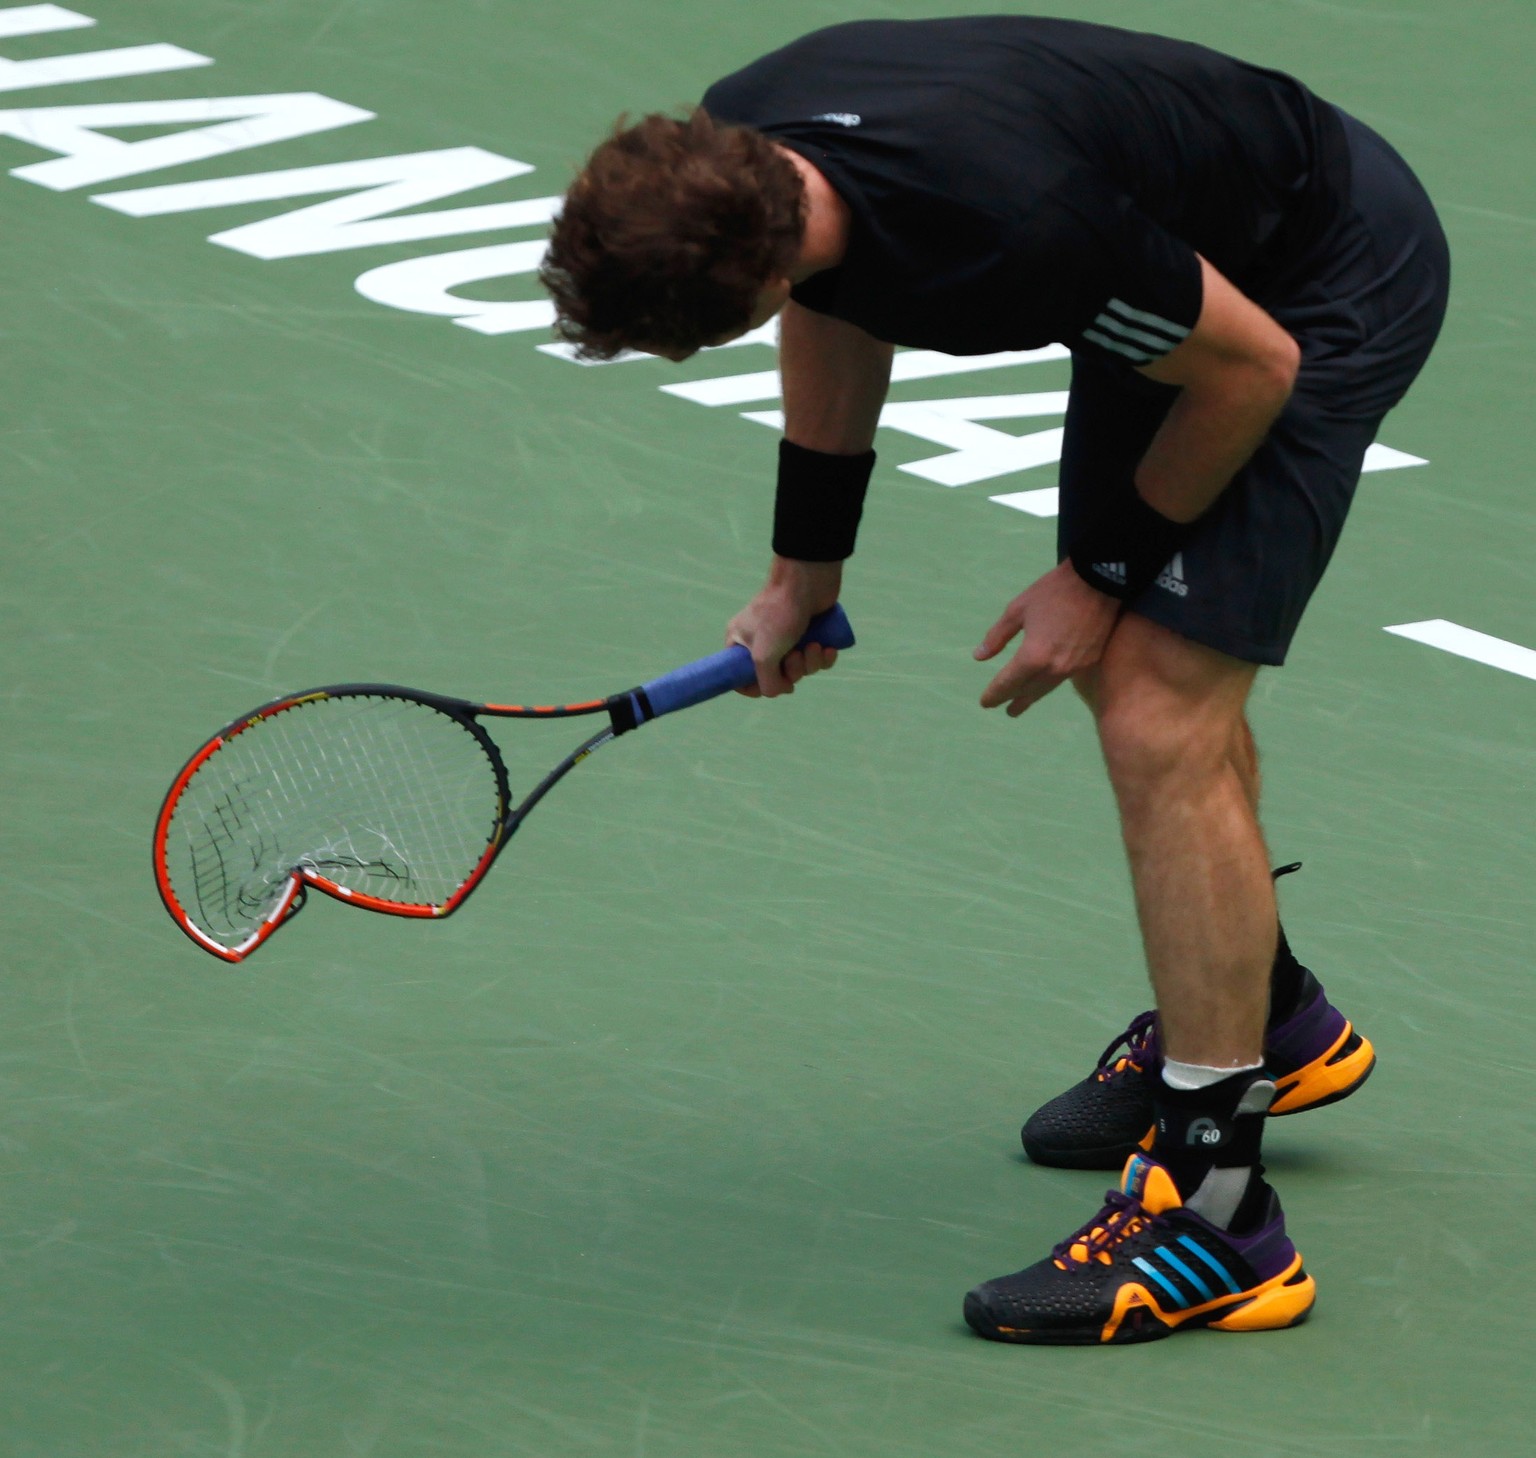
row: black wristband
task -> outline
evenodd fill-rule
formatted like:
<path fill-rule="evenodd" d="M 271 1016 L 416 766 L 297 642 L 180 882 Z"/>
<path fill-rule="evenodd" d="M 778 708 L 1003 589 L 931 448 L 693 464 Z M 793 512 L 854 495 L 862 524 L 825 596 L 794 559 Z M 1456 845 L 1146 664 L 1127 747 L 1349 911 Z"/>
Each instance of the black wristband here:
<path fill-rule="evenodd" d="M 1190 535 L 1194 524 L 1173 521 L 1152 508 L 1129 482 L 1128 489 L 1105 501 L 1093 518 L 1085 524 L 1068 547 L 1068 555 L 1077 574 L 1097 590 L 1122 601 L 1130 601 L 1156 582 Z"/>
<path fill-rule="evenodd" d="M 863 503 L 876 458 L 873 449 L 858 455 L 839 455 L 803 448 L 785 439 L 780 442 L 772 547 L 778 556 L 811 562 L 840 562 L 853 554 Z"/>

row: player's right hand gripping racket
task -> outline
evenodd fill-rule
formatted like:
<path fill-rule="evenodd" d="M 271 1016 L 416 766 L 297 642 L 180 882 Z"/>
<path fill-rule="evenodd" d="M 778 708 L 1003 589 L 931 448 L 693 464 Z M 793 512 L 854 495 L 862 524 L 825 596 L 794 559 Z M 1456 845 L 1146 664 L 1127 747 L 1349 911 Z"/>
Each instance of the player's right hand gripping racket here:
<path fill-rule="evenodd" d="M 358 908 L 402 916 L 443 917 L 461 907 L 533 808 L 572 768 L 608 742 L 660 716 L 753 684 L 756 673 L 748 650 L 738 644 L 610 698 L 554 707 L 479 704 L 391 685 L 349 683 L 288 695 L 241 716 L 202 746 L 176 777 L 157 819 L 153 849 L 157 887 L 172 918 L 200 947 L 229 962 L 241 962 L 302 906 L 310 886 Z M 502 753 L 478 720 L 482 718 L 555 719 L 605 713 L 610 723 L 567 755 L 514 806 Z M 813 619 L 801 643 L 840 649 L 854 646 L 854 635 L 840 605 Z"/>

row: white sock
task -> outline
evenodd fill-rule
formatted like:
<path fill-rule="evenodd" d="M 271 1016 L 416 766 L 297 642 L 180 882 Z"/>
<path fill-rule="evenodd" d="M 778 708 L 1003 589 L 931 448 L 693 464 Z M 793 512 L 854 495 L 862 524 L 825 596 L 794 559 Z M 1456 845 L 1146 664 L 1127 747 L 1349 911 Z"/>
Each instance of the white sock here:
<path fill-rule="evenodd" d="M 1239 1073 L 1262 1069 L 1262 1060 L 1249 1064 L 1226 1067 L 1217 1067 L 1184 1063 L 1165 1058 L 1161 1069 L 1163 1081 L 1169 1088 L 1186 1091 L 1194 1091 L 1205 1088 Z"/>

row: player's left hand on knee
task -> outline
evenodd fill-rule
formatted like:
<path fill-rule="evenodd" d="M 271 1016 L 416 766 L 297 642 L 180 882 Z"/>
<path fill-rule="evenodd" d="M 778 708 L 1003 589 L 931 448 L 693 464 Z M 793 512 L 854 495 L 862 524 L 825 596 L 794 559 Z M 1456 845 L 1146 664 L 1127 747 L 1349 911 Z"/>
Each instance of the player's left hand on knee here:
<path fill-rule="evenodd" d="M 1119 614 L 1120 602 L 1094 589 L 1079 576 L 1067 561 L 1043 576 L 1012 601 L 973 653 L 981 662 L 993 658 L 1021 631 L 1025 639 L 1004 668 L 993 678 L 979 700 L 984 709 L 1007 704 L 1009 717 L 1016 717 L 1073 675 L 1098 663 Z"/>

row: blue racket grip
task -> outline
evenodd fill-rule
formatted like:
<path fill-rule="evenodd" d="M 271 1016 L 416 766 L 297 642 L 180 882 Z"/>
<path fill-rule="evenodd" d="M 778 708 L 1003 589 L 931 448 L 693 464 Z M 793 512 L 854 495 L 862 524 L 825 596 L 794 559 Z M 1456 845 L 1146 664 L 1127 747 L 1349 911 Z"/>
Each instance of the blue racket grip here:
<path fill-rule="evenodd" d="M 695 705 L 735 689 L 748 687 L 756 682 L 756 671 L 750 652 L 738 644 L 681 667 L 644 684 L 635 697 L 636 722 L 640 723 L 680 709 Z M 855 635 L 840 603 L 812 619 L 797 648 L 816 643 L 828 648 L 845 649 L 855 645 Z"/>

